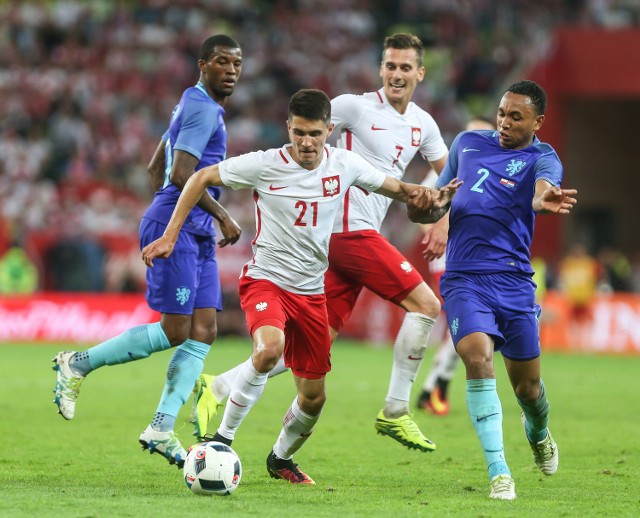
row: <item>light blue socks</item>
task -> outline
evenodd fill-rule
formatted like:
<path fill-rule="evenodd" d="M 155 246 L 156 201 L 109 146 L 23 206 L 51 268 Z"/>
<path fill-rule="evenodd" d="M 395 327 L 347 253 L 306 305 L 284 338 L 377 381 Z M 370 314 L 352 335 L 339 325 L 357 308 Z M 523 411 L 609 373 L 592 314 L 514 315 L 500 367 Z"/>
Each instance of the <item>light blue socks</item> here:
<path fill-rule="evenodd" d="M 510 475 L 510 471 L 506 463 L 504 452 L 502 424 L 502 408 L 497 392 L 495 379 L 476 379 L 467 381 L 466 396 L 467 406 L 471 420 L 481 444 L 487 464 L 490 480 L 496 476 L 502 474 Z"/>
<path fill-rule="evenodd" d="M 151 353 L 162 351 L 170 348 L 170 344 L 159 322 L 134 327 L 114 337 L 85 351 L 76 353 L 70 363 L 71 369 L 77 374 L 85 376 L 93 370 L 106 365 L 116 365 L 148 357 Z"/>
<path fill-rule="evenodd" d="M 175 419 L 180 409 L 188 399 L 193 390 L 195 384 L 203 369 L 204 360 L 210 349 L 209 345 L 195 340 L 187 339 L 184 343 L 176 348 L 168 367 L 165 386 L 151 427 L 162 432 L 173 430 Z"/>
<path fill-rule="evenodd" d="M 547 429 L 549 417 L 550 406 L 546 397 L 546 393 L 544 383 L 540 379 L 540 394 L 537 400 L 532 405 L 528 405 L 517 398 L 518 403 L 522 409 L 526 418 L 525 425 L 525 430 L 528 440 L 532 443 L 537 443 L 545 439 L 547 435 Z"/>

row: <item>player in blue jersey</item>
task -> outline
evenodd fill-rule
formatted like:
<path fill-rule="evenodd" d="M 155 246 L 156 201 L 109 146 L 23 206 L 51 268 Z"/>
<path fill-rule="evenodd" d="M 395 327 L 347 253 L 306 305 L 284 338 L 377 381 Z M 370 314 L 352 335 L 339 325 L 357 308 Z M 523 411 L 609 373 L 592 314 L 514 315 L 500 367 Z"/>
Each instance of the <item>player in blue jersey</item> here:
<path fill-rule="evenodd" d="M 54 359 L 57 376 L 54 401 L 63 417 L 68 420 L 73 418 L 80 385 L 89 373 L 105 365 L 114 365 L 145 358 L 153 353 L 177 346 L 169 364 L 165 386 L 153 420 L 140 436 L 139 441 L 145 449 L 163 454 L 172 464 L 183 465 L 186 453 L 173 431 L 178 411 L 190 394 L 203 366 L 203 362 L 216 335 L 216 312 L 222 308 L 220 284 L 215 252 L 215 235 L 213 219 L 217 220 L 223 235 L 218 245 L 234 244 L 240 237 L 240 227 L 217 201 L 221 192 L 219 187 L 212 187 L 205 193 L 189 216 L 171 257 L 157 262 L 156 267 L 148 269 L 146 298 L 150 307 L 161 313 L 161 322 L 134 327 L 114 338 L 81 352 L 67 351 L 58 353 Z M 185 90 L 171 117 L 169 128 L 164 135 L 149 165 L 152 185 L 157 191 L 151 204 L 143 216 L 140 227 L 140 248 L 162 236 L 185 183 L 195 170 L 218 163 L 225 158 L 227 134 L 224 122 L 224 107 L 239 78 L 242 64 L 242 53 L 239 43 L 226 35 L 217 35 L 209 38 L 203 43 L 198 64 L 200 75 L 198 84 Z"/>
<path fill-rule="evenodd" d="M 469 131 L 459 134 L 452 144 L 447 164 L 437 182 L 440 187 L 456 176 L 463 183 L 450 206 L 446 269 L 441 281 L 441 291 L 451 334 L 467 373 L 467 407 L 484 452 L 491 486 L 490 498 L 508 500 L 516 498 L 515 485 L 505 459 L 503 444 L 501 404 L 497 393 L 493 360 L 495 351 L 501 352 L 517 400 L 521 408 L 525 432 L 538 467 L 546 476 L 555 473 L 558 465 L 558 448 L 548 429 L 549 405 L 540 375 L 540 350 L 538 326 L 539 308 L 535 302 L 535 288 L 529 250 L 531 244 L 536 213 L 568 214 L 575 203 L 575 189 L 560 189 L 563 171 L 559 158 L 551 146 L 539 141 L 535 134 L 544 123 L 546 102 L 545 91 L 533 81 L 521 81 L 510 86 L 500 101 L 497 117 L 497 131 Z"/>

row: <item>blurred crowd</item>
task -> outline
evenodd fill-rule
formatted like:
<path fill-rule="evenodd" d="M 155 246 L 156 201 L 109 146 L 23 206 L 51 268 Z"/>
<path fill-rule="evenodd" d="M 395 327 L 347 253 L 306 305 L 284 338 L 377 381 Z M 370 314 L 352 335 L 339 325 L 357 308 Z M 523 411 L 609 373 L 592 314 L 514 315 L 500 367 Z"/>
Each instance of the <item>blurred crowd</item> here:
<path fill-rule="evenodd" d="M 144 283 L 144 269 L 137 257 L 137 229 L 141 215 L 152 195 L 145 168 L 183 90 L 197 81 L 196 62 L 202 40 L 215 33 L 228 33 L 242 44 L 244 56 L 243 75 L 227 107 L 228 155 L 279 146 L 287 140 L 284 122 L 289 95 L 301 87 L 323 88 L 329 95 L 378 89 L 378 70 L 383 36 L 398 31 L 414 32 L 425 41 L 427 75 L 414 100 L 434 116 L 448 144 L 471 116 L 492 112 L 495 92 L 531 63 L 548 53 L 553 28 L 559 24 L 597 25 L 615 29 L 640 23 L 640 4 L 629 0 L 472 0 L 270 0 L 127 0 L 9 0 L 0 4 L 0 256 L 16 245 L 24 250 L 40 276 L 39 289 L 138 291 Z M 245 251 L 253 229 L 253 203 L 245 194 L 226 192 L 222 200 L 244 227 Z M 397 239 L 413 240 L 410 224 L 407 233 Z M 410 174 L 424 174 L 417 165 Z"/>

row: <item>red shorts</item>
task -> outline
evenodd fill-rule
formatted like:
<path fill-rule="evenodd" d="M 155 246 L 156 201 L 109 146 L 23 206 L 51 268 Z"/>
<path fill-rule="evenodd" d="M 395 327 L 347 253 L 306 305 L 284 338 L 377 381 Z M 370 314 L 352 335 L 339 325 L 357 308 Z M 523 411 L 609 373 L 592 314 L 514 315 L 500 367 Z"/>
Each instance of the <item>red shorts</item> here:
<path fill-rule="evenodd" d="M 325 291 L 327 299 L 327 309 L 330 326 L 338 332 L 350 316 L 361 290 L 365 287 L 384 299 L 399 304 L 423 281 L 422 277 L 403 255 L 378 232 L 373 230 L 365 230 L 353 232 L 332 234 L 329 249 L 329 267 L 325 275 Z"/>
<path fill-rule="evenodd" d="M 245 313 L 248 329 L 252 336 L 257 328 L 266 325 L 274 326 L 284 331 L 285 335 L 284 360 L 287 367 L 291 368 L 294 375 L 307 379 L 320 379 L 331 370 L 330 355 L 331 342 L 326 307 L 326 298 L 324 294 L 312 295 L 302 295 L 289 292 L 266 280 L 256 280 L 243 275 L 239 282 L 239 293 L 241 306 Z"/>

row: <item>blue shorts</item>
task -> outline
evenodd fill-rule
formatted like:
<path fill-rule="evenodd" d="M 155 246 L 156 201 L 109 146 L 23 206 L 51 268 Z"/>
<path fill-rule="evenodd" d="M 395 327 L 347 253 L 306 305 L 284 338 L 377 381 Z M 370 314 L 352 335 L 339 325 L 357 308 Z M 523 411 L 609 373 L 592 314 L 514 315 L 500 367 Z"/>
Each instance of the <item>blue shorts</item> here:
<path fill-rule="evenodd" d="M 154 259 L 154 268 L 147 268 L 146 277 L 147 284 L 146 299 L 152 309 L 161 313 L 191 315 L 195 309 L 208 308 L 222 309 L 222 297 L 217 263 L 215 253 L 215 240 L 209 236 L 202 236 L 181 230 L 171 256 L 166 259 Z M 143 217 L 140 226 L 140 243 L 141 249 L 162 235 L 167 225 Z"/>
<path fill-rule="evenodd" d="M 505 357 L 515 360 L 530 360 L 540 356 L 540 346 L 538 322 L 541 308 L 535 303 L 535 284 L 531 278 L 525 275 L 512 273 L 470 274 L 455 272 L 445 272 L 441 279 L 440 287 L 452 339 L 456 345 L 464 337 L 475 332 L 485 333 L 492 337 L 496 349 Z"/>

